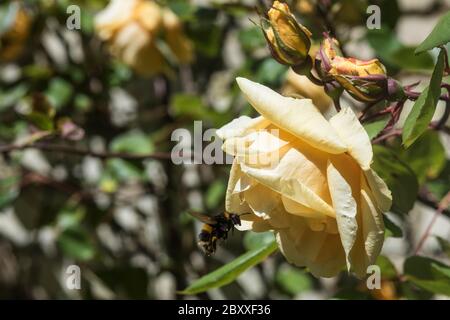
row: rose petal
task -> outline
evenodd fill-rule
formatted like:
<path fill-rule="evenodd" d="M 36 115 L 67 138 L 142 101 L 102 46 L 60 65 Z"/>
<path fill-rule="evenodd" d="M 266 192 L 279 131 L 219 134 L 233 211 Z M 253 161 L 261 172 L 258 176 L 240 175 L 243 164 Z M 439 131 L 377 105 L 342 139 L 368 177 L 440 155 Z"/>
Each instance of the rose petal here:
<path fill-rule="evenodd" d="M 336 216 L 337 224 L 343 247 L 345 252 L 347 268 L 349 271 L 351 267 L 351 262 L 350 252 L 351 252 L 356 240 L 358 229 L 358 224 L 356 219 L 357 211 L 357 204 L 353 196 L 351 186 L 336 168 L 331 161 L 328 164 L 327 174 L 328 178 L 329 188 Z"/>
<path fill-rule="evenodd" d="M 216 131 L 216 135 L 223 140 L 235 137 L 241 137 L 253 130 L 257 130 L 262 129 L 268 126 L 270 122 L 261 116 L 256 118 L 252 118 L 245 116 L 240 117 L 233 120 Z"/>
<path fill-rule="evenodd" d="M 268 88 L 259 84 L 243 78 L 237 78 L 238 85 L 251 105 L 265 118 L 277 126 L 285 130 L 302 139 L 306 142 L 319 149 L 333 154 L 337 154 L 345 152 L 347 148 L 344 142 L 342 142 L 337 133 L 326 120 L 310 99 L 296 99 L 282 96 Z"/>
<path fill-rule="evenodd" d="M 373 158 L 373 153 L 371 143 L 367 133 L 351 109 L 347 107 L 342 109 L 341 111 L 330 119 L 330 124 L 337 132 L 342 140 L 347 144 L 349 153 L 359 164 L 363 170 L 369 169 Z"/>
<path fill-rule="evenodd" d="M 333 277 L 342 269 L 345 264 L 344 252 L 341 245 L 338 234 L 329 234 L 325 232 L 314 232 L 308 227 L 303 218 L 293 217 L 291 220 L 291 224 L 290 228 L 275 231 L 277 242 L 282 253 L 290 263 L 301 267 L 306 266 L 312 274 L 318 277 Z"/>
<path fill-rule="evenodd" d="M 374 264 L 377 257 L 381 251 L 384 240 L 384 226 L 382 213 L 378 211 L 371 197 L 369 188 L 364 181 L 361 193 L 361 201 L 362 225 L 364 244 L 366 256 L 366 264 L 364 270 L 368 266 Z"/>
<path fill-rule="evenodd" d="M 284 207 L 287 212 L 296 215 L 301 216 L 307 218 L 316 218 L 321 219 L 326 217 L 325 213 L 323 213 L 301 204 L 300 203 L 293 200 L 282 195 L 281 199 Z"/>
<path fill-rule="evenodd" d="M 235 137 L 227 139 L 223 143 L 222 148 L 226 153 L 235 156 L 239 161 L 251 166 L 267 166 L 272 164 L 278 162 L 280 157 L 290 149 L 289 142 L 283 140 L 269 131 L 255 131 L 243 137 Z"/>
<path fill-rule="evenodd" d="M 248 204 L 254 214 L 260 218 L 267 219 L 269 214 L 276 209 L 277 206 L 281 205 L 280 195 L 266 187 L 260 184 L 256 184 L 244 193 L 243 197 Z"/>
<path fill-rule="evenodd" d="M 267 221 L 260 218 L 253 214 L 243 214 L 239 216 L 241 220 L 241 226 L 237 225 L 235 226 L 237 230 L 242 231 L 248 231 L 250 230 L 254 232 L 265 232 L 271 230 L 271 226 L 270 225 Z"/>
<path fill-rule="evenodd" d="M 227 189 L 225 203 L 225 210 L 231 213 L 239 214 L 252 212 L 247 203 L 243 203 L 241 196 L 241 192 L 245 190 L 248 186 L 249 182 L 246 177 L 242 172 L 239 164 L 235 160 L 231 167 L 229 179 Z"/>
<path fill-rule="evenodd" d="M 330 198 L 329 193 L 326 187 L 326 173 L 321 170 L 320 165 L 307 159 L 298 149 L 290 149 L 282 158 L 278 164 L 272 167 L 264 168 L 253 168 L 241 163 L 241 170 L 252 178 L 284 196 L 309 208 L 321 215 L 335 216 L 334 210 L 326 201 Z"/>
<path fill-rule="evenodd" d="M 99 12 L 95 17 L 94 23 L 99 35 L 103 40 L 107 40 L 112 37 L 114 32 L 115 32 L 131 19 L 134 11 L 134 7 L 138 4 L 136 0 L 130 0 L 126 1 L 120 0 L 112 0 L 104 10 Z"/>
<path fill-rule="evenodd" d="M 392 202 L 392 196 L 391 192 L 386 184 L 382 178 L 378 176 L 378 174 L 374 170 L 370 169 L 365 171 L 364 170 L 364 175 L 371 190 L 375 201 L 378 208 L 383 212 L 387 212 L 391 208 Z"/>

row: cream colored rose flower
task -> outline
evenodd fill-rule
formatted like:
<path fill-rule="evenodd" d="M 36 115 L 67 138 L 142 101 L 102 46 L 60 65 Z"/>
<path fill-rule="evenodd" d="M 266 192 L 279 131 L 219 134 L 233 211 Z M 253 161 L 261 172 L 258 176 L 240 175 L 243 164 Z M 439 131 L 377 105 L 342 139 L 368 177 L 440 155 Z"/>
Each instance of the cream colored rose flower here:
<path fill-rule="evenodd" d="M 266 87 L 239 77 L 237 81 L 248 102 L 262 115 L 257 118 L 240 117 L 218 130 L 218 134 L 224 141 L 223 150 L 235 157 L 232 167 L 226 197 L 226 210 L 236 214 L 251 213 L 242 216 L 242 230 L 251 230 L 258 232 L 273 230 L 280 249 L 288 261 L 298 266 L 306 266 L 316 276 L 330 277 L 335 275 L 345 266 L 361 277 L 365 276 L 367 266 L 374 263 L 381 249 L 384 238 L 383 212 L 389 210 L 391 203 L 391 193 L 381 178 L 370 168 L 373 155 L 371 143 L 365 131 L 350 108 L 345 108 L 327 121 L 310 100 L 284 97 Z"/>
<path fill-rule="evenodd" d="M 193 60 L 193 48 L 191 43 L 184 34 L 182 25 L 177 16 L 167 8 L 162 8 L 153 1 L 139 0 L 112 0 L 107 7 L 96 16 L 95 21 L 96 29 L 98 34 L 101 39 L 108 42 L 110 46 L 111 53 L 116 56 L 126 64 L 130 66 L 137 72 L 144 75 L 153 75 L 157 73 L 162 72 L 167 68 L 167 64 L 162 53 L 157 45 L 157 40 L 161 37 L 163 38 L 180 64 L 188 63 Z"/>

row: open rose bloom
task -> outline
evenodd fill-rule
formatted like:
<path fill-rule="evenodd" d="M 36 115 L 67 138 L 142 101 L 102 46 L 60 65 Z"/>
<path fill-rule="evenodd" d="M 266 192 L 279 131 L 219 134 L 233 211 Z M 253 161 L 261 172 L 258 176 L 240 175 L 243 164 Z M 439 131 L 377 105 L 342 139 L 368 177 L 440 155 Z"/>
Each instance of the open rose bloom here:
<path fill-rule="evenodd" d="M 0 34 L 0 61 L 4 62 L 16 59 L 23 53 L 30 31 L 31 25 L 31 18 L 27 11 L 18 3 L 12 2 L 10 6 L 7 17 L 3 18 Z"/>
<path fill-rule="evenodd" d="M 133 0 L 112 0 L 104 10 L 98 13 L 95 19 L 96 30 L 100 38 L 109 44 L 111 53 L 140 74 L 150 76 L 164 71 L 167 67 L 166 59 L 158 46 L 158 38 L 162 37 L 179 64 L 190 63 L 193 59 L 193 46 L 184 33 L 182 23 L 170 9 L 158 5 L 155 1 Z"/>
<path fill-rule="evenodd" d="M 226 198 L 226 211 L 241 215 L 242 224 L 240 229 L 261 232 L 273 230 L 280 249 L 288 261 L 298 266 L 305 266 L 316 276 L 329 277 L 334 276 L 346 266 L 360 277 L 365 276 L 367 267 L 374 263 L 381 250 L 384 239 L 383 213 L 389 210 L 392 202 L 391 193 L 385 183 L 371 168 L 373 153 L 369 137 L 350 108 L 345 108 L 328 120 L 323 116 L 310 99 L 297 99 L 284 97 L 264 86 L 239 77 L 237 82 L 249 103 L 262 115 L 258 118 L 240 117 L 217 131 L 218 136 L 224 140 L 223 150 L 235 158 L 231 170 Z"/>

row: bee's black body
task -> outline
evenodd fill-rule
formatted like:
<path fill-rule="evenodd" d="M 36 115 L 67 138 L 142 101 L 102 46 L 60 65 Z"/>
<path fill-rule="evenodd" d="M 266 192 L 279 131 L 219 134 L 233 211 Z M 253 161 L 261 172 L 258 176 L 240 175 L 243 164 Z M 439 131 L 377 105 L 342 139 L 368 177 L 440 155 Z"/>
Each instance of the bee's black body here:
<path fill-rule="evenodd" d="M 217 245 L 217 241 L 226 240 L 228 236 L 228 232 L 236 225 L 241 225 L 241 221 L 239 215 L 225 212 L 212 217 L 196 213 L 190 213 L 195 217 L 202 221 L 204 224 L 198 237 L 198 243 L 207 256 L 211 255 L 215 253 Z"/>

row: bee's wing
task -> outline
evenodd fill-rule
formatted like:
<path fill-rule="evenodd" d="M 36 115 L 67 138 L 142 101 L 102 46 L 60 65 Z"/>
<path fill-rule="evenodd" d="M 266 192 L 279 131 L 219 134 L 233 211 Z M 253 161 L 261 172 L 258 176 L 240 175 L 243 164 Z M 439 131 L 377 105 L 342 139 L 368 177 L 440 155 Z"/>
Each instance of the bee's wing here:
<path fill-rule="evenodd" d="M 192 211 L 188 211 L 188 212 L 190 215 L 204 223 L 212 225 L 216 224 L 217 222 L 214 218 L 204 214 L 202 214 L 198 212 Z"/>

